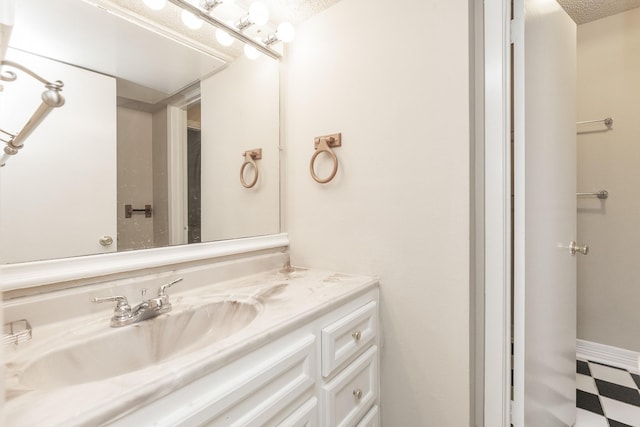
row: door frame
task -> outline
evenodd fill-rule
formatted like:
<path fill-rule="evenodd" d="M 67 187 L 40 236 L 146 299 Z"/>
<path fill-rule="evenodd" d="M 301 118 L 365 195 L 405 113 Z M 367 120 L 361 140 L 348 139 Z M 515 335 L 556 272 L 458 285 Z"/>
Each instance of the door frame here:
<path fill-rule="evenodd" d="M 478 60 L 484 62 L 478 69 L 483 71 L 481 100 L 478 107 L 482 109 L 484 126 L 476 137 L 479 144 L 477 151 L 478 163 L 482 166 L 481 175 L 475 178 L 483 182 L 476 196 L 483 208 L 482 219 L 475 232 L 480 244 L 477 256 L 483 259 L 476 261 L 483 266 L 483 278 L 478 278 L 480 288 L 477 292 L 485 295 L 476 311 L 483 314 L 483 327 L 477 332 L 484 337 L 478 339 L 483 345 L 483 372 L 477 374 L 477 381 L 481 381 L 484 393 L 483 410 L 476 425 L 493 426 L 509 426 L 511 417 L 511 254 L 511 102 L 511 0 L 485 0 L 481 27 L 476 29 L 476 36 L 482 37 L 484 44 L 483 53 Z"/>
<path fill-rule="evenodd" d="M 180 94 L 179 99 L 167 105 L 167 115 L 168 119 L 167 134 L 168 141 L 167 146 L 167 176 L 169 189 L 168 198 L 169 245 L 178 245 L 188 243 L 188 227 L 187 154 L 187 108 L 200 101 L 200 87 L 198 85 Z"/>

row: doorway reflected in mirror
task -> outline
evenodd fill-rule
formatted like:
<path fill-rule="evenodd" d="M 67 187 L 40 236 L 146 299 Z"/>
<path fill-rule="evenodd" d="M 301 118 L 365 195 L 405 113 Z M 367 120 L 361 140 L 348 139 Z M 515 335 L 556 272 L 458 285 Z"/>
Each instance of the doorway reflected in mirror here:
<path fill-rule="evenodd" d="M 201 243 L 201 110 L 199 102 L 187 109 L 187 169 L 188 177 L 187 181 L 188 185 L 188 243 Z"/>

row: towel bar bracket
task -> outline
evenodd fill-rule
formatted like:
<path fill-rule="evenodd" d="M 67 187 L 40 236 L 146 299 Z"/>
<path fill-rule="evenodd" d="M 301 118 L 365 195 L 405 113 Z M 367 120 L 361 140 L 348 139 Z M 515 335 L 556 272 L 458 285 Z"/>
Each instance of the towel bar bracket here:
<path fill-rule="evenodd" d="M 597 198 L 602 200 L 607 199 L 609 194 L 607 190 L 601 190 L 603 191 L 596 192 L 580 193 L 576 193 L 577 198 L 578 197 L 597 197 Z"/>
<path fill-rule="evenodd" d="M 145 209 L 134 209 L 131 204 L 127 204 L 126 206 L 125 204 L 125 218 L 132 218 L 133 213 L 139 213 L 144 212 L 145 214 L 145 218 L 151 218 L 152 216 L 152 206 L 149 204 L 145 205 Z"/>
<path fill-rule="evenodd" d="M 314 138 L 314 148 L 317 150 L 320 143 L 322 139 L 330 148 L 341 147 L 342 145 L 341 137 L 341 133 L 333 134 Z"/>

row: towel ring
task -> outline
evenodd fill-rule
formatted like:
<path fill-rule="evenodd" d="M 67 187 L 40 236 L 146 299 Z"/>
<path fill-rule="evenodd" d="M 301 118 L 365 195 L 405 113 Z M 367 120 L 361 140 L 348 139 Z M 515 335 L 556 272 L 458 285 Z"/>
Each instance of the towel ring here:
<path fill-rule="evenodd" d="M 242 164 L 240 171 L 240 180 L 243 187 L 247 188 L 251 188 L 255 186 L 257 182 L 259 175 L 259 170 L 258 166 L 255 161 L 262 158 L 262 149 L 258 148 L 241 153 L 244 157 L 244 161 Z M 251 182 L 247 183 L 244 178 L 244 174 L 245 170 L 250 164 L 254 170 L 254 175 Z"/>
<path fill-rule="evenodd" d="M 317 138 L 314 140 L 315 147 L 315 151 L 311 158 L 310 165 L 309 167 L 312 178 L 317 182 L 322 184 L 330 182 L 336 175 L 338 168 L 338 159 L 331 147 L 337 147 L 341 146 L 341 134 L 336 134 Z M 322 152 L 326 152 L 331 157 L 333 164 L 332 170 L 329 176 L 323 179 L 317 176 L 314 169 L 314 165 L 317 158 Z"/>

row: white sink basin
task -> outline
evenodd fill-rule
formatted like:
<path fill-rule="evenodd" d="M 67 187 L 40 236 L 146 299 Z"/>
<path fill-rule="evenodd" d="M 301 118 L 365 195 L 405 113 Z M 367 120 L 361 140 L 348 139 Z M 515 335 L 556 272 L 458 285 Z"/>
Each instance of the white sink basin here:
<path fill-rule="evenodd" d="M 79 328 L 60 338 L 60 345 L 33 358 L 23 366 L 7 366 L 14 374 L 14 387 L 8 386 L 7 395 L 9 399 L 30 390 L 45 390 L 105 379 L 139 370 L 174 357 L 199 349 L 228 337 L 249 325 L 257 317 L 261 306 L 257 303 L 233 301 L 218 301 L 180 310 L 176 310 L 149 320 L 118 328 L 110 328 L 106 318 L 97 333 L 95 325 L 87 327 L 88 332 Z"/>

